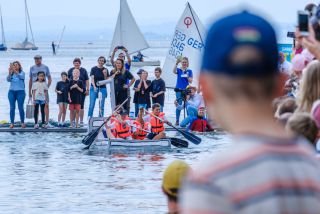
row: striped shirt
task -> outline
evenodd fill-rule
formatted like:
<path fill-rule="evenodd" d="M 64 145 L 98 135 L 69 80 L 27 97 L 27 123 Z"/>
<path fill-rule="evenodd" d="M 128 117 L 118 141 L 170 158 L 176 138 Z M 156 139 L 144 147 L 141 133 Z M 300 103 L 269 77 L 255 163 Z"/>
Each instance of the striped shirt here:
<path fill-rule="evenodd" d="M 307 141 L 303 138 L 298 138 L 287 141 L 276 139 L 243 136 L 235 139 L 236 145 L 233 150 L 221 154 L 211 161 L 191 172 L 182 189 L 181 198 L 183 213 L 190 214 L 196 213 L 201 214 L 246 213 L 260 214 L 263 213 L 274 214 L 278 213 L 289 214 L 295 214 L 320 213 L 320 165 Z"/>

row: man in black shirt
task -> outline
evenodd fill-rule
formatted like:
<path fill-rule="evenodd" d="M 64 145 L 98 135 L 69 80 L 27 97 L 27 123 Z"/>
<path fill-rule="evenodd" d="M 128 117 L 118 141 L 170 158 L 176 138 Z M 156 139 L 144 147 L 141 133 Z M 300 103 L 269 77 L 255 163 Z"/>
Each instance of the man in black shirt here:
<path fill-rule="evenodd" d="M 147 73 L 146 71 L 141 69 L 141 78 L 135 82 L 134 89 L 135 93 L 134 102 L 138 109 L 142 108 L 147 109 L 148 99 L 150 99 L 150 95 L 149 88 L 151 84 L 151 80 L 147 80 Z M 137 111 L 135 111 L 135 116 L 136 118 L 139 112 Z"/>
<path fill-rule="evenodd" d="M 156 67 L 154 72 L 156 79 L 153 80 L 150 87 L 150 90 L 153 104 L 158 103 L 160 104 L 161 108 L 160 107 L 161 112 L 163 112 L 164 102 L 164 94 L 166 90 L 166 88 L 164 80 L 160 77 L 162 72 L 161 68 L 160 67 Z"/>
<path fill-rule="evenodd" d="M 81 59 L 79 58 L 75 58 L 73 61 L 73 63 L 74 67 L 69 69 L 68 73 L 68 77 L 71 81 L 73 78 L 73 70 L 75 69 L 79 69 L 80 73 L 79 78 L 83 83 L 84 87 L 83 88 L 84 90 L 81 97 L 81 101 L 80 106 L 81 104 L 80 117 L 80 125 L 83 126 L 84 108 L 85 99 L 89 94 L 89 78 L 88 73 L 86 69 L 81 67 Z"/>

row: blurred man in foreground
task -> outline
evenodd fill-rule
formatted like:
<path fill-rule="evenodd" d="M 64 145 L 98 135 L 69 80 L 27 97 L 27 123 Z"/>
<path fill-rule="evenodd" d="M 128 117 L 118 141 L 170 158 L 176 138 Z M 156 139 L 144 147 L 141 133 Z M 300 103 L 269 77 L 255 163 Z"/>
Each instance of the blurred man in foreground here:
<path fill-rule="evenodd" d="M 278 54 L 276 36 L 274 30 L 268 22 L 260 17 L 244 11 L 221 19 L 214 23 L 209 30 L 205 47 L 200 78 L 204 98 L 206 102 L 209 116 L 223 128 L 233 135 L 234 147 L 215 155 L 215 159 L 211 161 L 208 160 L 189 175 L 182 192 L 182 213 L 276 213 L 318 213 L 320 209 L 320 166 L 311 148 L 305 139 L 286 131 L 282 125 L 274 120 L 271 104 L 272 100 L 282 90 L 281 75 L 278 71 Z"/>

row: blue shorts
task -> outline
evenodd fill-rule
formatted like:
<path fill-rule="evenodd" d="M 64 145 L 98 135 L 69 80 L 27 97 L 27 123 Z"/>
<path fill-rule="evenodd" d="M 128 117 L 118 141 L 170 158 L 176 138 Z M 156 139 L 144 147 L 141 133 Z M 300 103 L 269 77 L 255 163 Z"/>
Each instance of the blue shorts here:
<path fill-rule="evenodd" d="M 35 100 L 35 104 L 43 105 L 47 103 L 46 102 L 45 100 Z"/>
<path fill-rule="evenodd" d="M 147 138 L 151 140 L 160 133 L 149 133 L 147 136 Z"/>

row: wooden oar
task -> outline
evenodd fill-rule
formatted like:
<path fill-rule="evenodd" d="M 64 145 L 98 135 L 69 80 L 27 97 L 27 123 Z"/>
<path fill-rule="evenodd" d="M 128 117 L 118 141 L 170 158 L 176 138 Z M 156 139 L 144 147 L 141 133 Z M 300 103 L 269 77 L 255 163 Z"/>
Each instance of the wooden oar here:
<path fill-rule="evenodd" d="M 188 148 L 188 142 L 184 140 L 176 138 L 169 138 L 171 142 L 171 144 L 178 148 Z M 136 128 L 140 130 L 148 133 L 153 133 L 151 132 L 143 129 L 132 125 L 129 126 Z"/>
<path fill-rule="evenodd" d="M 167 124 L 169 123 L 166 124 L 173 128 L 180 133 L 187 139 L 193 143 L 197 145 L 201 143 L 202 139 L 201 138 L 194 135 L 194 134 L 181 129 L 179 129 L 171 124 Z M 158 119 L 163 122 L 164 122 L 164 120 L 145 110 L 145 112 Z"/>
<path fill-rule="evenodd" d="M 84 144 L 88 146 L 83 149 L 89 149 L 92 144 L 96 138 L 99 133 L 100 129 L 110 120 L 111 116 L 109 116 L 98 128 L 93 130 L 84 137 L 82 141 L 83 145 Z M 116 112 L 128 101 L 130 97 L 129 96 L 126 100 L 113 111 L 112 115 Z"/>

